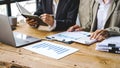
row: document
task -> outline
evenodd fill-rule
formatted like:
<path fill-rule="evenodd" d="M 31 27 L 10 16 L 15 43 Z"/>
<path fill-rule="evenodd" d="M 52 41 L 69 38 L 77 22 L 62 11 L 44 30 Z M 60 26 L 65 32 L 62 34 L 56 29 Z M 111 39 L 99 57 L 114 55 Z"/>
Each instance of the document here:
<path fill-rule="evenodd" d="M 120 36 L 114 36 L 116 37 L 111 37 L 102 41 L 102 42 L 96 44 L 96 48 L 95 49 L 99 51 L 103 51 L 113 53 L 120 53 L 120 43 L 119 39 L 120 41 Z"/>
<path fill-rule="evenodd" d="M 120 49 L 120 36 L 114 36 L 116 37 L 111 37 L 102 41 L 103 42 L 98 43 L 97 46 L 101 47 L 105 47 L 112 46 L 119 47 Z"/>
<path fill-rule="evenodd" d="M 95 50 L 96 48 L 96 50 L 101 51 L 113 53 L 120 53 L 120 48 L 114 47 L 102 47 L 96 46 Z"/>
<path fill-rule="evenodd" d="M 56 40 L 66 42 L 72 42 L 70 41 L 77 42 L 83 44 L 85 44 L 89 45 L 97 41 L 93 39 L 92 41 L 90 38 L 90 34 L 92 33 L 81 31 L 77 32 L 63 32 L 56 34 L 45 37 L 49 39 Z"/>
<path fill-rule="evenodd" d="M 41 41 L 43 42 L 36 43 L 22 48 L 24 48 L 28 50 L 32 51 L 36 53 L 50 57 L 56 59 L 60 59 L 64 57 L 77 51 L 78 51 L 78 49 L 71 47 L 66 46 L 54 43 L 46 41 Z"/>

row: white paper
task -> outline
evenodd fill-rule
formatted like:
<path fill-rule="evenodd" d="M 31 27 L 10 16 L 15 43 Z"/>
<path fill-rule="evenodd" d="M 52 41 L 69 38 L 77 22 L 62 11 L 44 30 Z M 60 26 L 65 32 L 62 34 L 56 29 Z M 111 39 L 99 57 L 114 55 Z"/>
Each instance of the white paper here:
<path fill-rule="evenodd" d="M 88 45 L 93 43 L 97 41 L 95 40 L 91 40 L 90 38 L 90 34 L 92 33 L 81 31 L 77 32 L 63 32 L 56 34 L 48 36 L 46 37 L 57 40 L 61 41 L 65 40 L 63 41 L 72 41 L 84 44 L 87 44 Z"/>
<path fill-rule="evenodd" d="M 115 48 L 118 50 L 114 50 L 113 47 L 106 47 L 96 46 L 96 48 L 95 49 L 99 51 L 101 51 L 113 53 L 120 53 L 120 48 Z"/>
<path fill-rule="evenodd" d="M 111 37 L 102 41 L 103 42 L 98 43 L 97 46 L 102 47 L 108 47 L 108 44 L 115 44 L 115 47 L 119 47 L 120 49 L 120 36 L 114 36 L 116 37 Z"/>
<path fill-rule="evenodd" d="M 30 12 L 23 7 L 17 2 L 16 1 L 16 5 L 17 7 L 20 12 L 20 13 L 30 15 L 32 15 Z"/>
<path fill-rule="evenodd" d="M 43 42 L 39 42 L 25 47 L 22 47 L 26 49 L 34 52 L 40 54 L 53 58 L 58 59 L 63 58 L 63 57 L 75 52 L 79 50 L 78 49 L 66 46 L 65 46 L 58 44 L 53 43 L 46 41 L 41 41 Z"/>

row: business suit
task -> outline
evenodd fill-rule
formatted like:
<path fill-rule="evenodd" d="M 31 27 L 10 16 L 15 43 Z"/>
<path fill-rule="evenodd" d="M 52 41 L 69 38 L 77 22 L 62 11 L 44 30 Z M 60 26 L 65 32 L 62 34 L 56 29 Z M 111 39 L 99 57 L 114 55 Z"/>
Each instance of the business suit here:
<path fill-rule="evenodd" d="M 59 0 L 59 3 L 57 8 L 56 17 L 54 17 L 56 21 L 56 26 L 55 30 L 57 30 L 61 31 L 62 30 L 66 30 L 71 26 L 76 24 L 76 20 L 79 4 L 79 0 Z M 52 9 L 53 4 L 53 0 L 40 0 L 38 10 L 35 12 L 36 13 L 34 14 L 39 16 L 44 13 L 51 14 L 53 14 L 53 7 Z"/>
<path fill-rule="evenodd" d="M 80 0 L 79 9 L 79 13 L 78 11 L 80 24 L 81 27 L 85 27 L 87 25 L 85 24 L 91 22 L 90 19 L 91 18 L 90 15 L 90 9 L 91 1 L 93 0 L 86 0 L 88 1 L 84 0 Z"/>
<path fill-rule="evenodd" d="M 120 0 L 112 0 L 113 2 L 108 11 L 108 12 L 105 22 L 104 29 L 108 31 L 109 32 L 109 36 L 113 36 L 120 35 Z M 99 4 L 97 1 L 93 0 L 91 5 L 92 11 L 91 10 L 92 13 L 91 14 L 92 18 L 91 18 L 93 22 L 92 23 L 88 23 L 86 29 L 91 29 L 89 31 L 93 32 L 93 31 L 97 30 L 97 15 Z"/>

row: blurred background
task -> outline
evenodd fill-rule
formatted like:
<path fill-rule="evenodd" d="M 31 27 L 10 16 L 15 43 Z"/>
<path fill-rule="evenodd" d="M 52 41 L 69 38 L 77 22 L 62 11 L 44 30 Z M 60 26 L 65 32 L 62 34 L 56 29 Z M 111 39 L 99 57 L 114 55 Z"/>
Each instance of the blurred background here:
<path fill-rule="evenodd" d="M 33 14 L 35 11 L 38 5 L 38 1 L 40 0 L 0 0 L 0 14 L 4 14 L 5 15 L 17 17 L 18 21 L 20 21 L 24 19 L 23 15 L 22 17 L 20 13 L 21 12 L 19 12 L 15 2 L 19 2 L 20 6 L 21 5 L 26 9 Z"/>

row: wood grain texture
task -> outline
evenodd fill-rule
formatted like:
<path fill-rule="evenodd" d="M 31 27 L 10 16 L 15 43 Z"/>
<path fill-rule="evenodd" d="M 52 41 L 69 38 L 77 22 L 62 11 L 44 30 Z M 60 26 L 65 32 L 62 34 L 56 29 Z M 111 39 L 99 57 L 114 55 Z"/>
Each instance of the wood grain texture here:
<path fill-rule="evenodd" d="M 10 68 L 10 66 L 15 65 L 19 67 L 15 67 L 18 68 L 26 68 L 24 67 L 29 68 L 120 68 L 120 55 L 118 54 L 109 53 L 105 52 L 96 51 L 95 48 L 95 46 L 97 45 L 93 44 L 89 46 L 84 45 L 76 43 L 70 44 L 65 44 L 60 42 L 54 41 L 49 41 L 52 42 L 72 47 L 77 48 L 80 50 L 70 55 L 58 60 L 54 59 L 38 54 L 35 53 L 24 49 L 24 48 L 20 47 L 22 48 L 16 48 L 3 43 L 0 43 L 0 68 L 7 68 L 6 66 L 9 66 L 8 68 Z M 17 30 L 14 30 L 18 32 L 19 32 L 36 37 L 40 38 L 44 38 L 49 35 L 51 35 L 56 33 L 58 32 L 53 32 L 41 31 L 31 28 L 29 25 L 25 24 L 20 24 L 17 26 Z"/>

